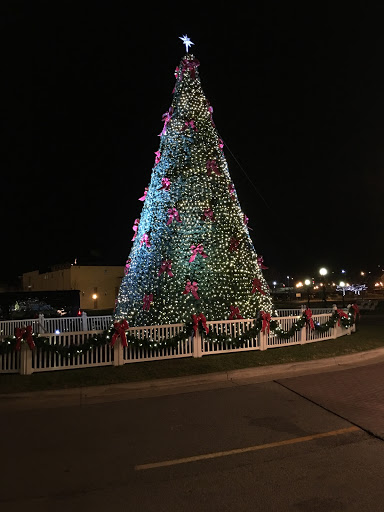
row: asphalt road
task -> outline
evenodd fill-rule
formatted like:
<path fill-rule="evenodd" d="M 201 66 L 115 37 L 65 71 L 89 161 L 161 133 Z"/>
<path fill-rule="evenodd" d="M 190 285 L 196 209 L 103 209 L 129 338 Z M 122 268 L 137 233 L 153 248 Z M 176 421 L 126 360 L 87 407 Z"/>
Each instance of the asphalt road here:
<path fill-rule="evenodd" d="M 125 510 L 130 512 L 247 511 L 378 511 L 384 511 L 384 442 L 380 437 L 384 430 L 384 383 L 384 363 L 351 369 L 267 382 L 242 385 L 231 383 L 224 387 L 157 396 L 86 405 L 8 410 L 2 413 L 0 425 L 1 445 L 0 510 L 4 512 L 85 511 Z"/>

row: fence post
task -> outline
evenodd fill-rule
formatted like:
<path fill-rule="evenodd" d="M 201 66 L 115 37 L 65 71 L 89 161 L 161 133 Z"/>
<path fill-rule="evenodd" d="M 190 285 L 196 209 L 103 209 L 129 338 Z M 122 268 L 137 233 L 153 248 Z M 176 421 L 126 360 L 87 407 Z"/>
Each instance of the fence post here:
<path fill-rule="evenodd" d="M 113 365 L 115 366 L 119 366 L 124 364 L 123 353 L 123 345 L 122 345 L 120 337 L 118 337 L 115 341 L 115 343 L 113 347 L 113 355 L 114 353 L 113 360 Z"/>
<path fill-rule="evenodd" d="M 260 350 L 266 350 L 268 347 L 268 342 L 267 344 L 268 337 L 267 330 L 266 328 L 264 332 L 260 331 L 259 333 L 260 345 Z"/>
<path fill-rule="evenodd" d="M 32 351 L 25 342 L 21 344 L 20 359 L 20 374 L 23 375 L 28 375 L 32 374 Z"/>
<path fill-rule="evenodd" d="M 88 325 L 87 314 L 85 311 L 83 311 L 81 316 L 82 320 L 82 329 L 83 331 L 87 331 L 91 329 L 88 329 Z"/>
<path fill-rule="evenodd" d="M 193 345 L 193 357 L 196 358 L 202 357 L 202 339 L 201 334 L 199 329 L 197 329 L 196 333 L 197 334 L 192 337 Z"/>
<path fill-rule="evenodd" d="M 41 334 L 45 332 L 44 318 L 44 314 L 40 313 L 38 317 L 39 326 L 38 327 L 38 333 Z"/>
<path fill-rule="evenodd" d="M 307 343 L 307 324 L 306 324 L 301 328 L 300 333 L 300 344 L 303 344 Z M 302 305 L 301 308 L 301 314 L 303 315 L 307 307 L 306 305 Z"/>

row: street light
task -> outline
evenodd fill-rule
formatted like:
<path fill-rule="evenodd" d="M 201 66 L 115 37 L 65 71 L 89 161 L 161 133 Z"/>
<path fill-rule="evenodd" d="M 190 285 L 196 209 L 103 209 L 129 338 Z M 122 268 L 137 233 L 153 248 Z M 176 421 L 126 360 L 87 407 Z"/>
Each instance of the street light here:
<path fill-rule="evenodd" d="M 320 276 L 324 277 L 326 276 L 328 272 L 326 268 L 323 267 L 319 269 L 319 272 Z M 324 284 L 322 288 L 323 298 L 324 305 L 326 305 L 326 290 L 325 281 Z"/>
<path fill-rule="evenodd" d="M 307 278 L 308 279 L 305 279 L 304 283 L 306 286 L 307 294 L 307 296 L 308 308 L 310 304 L 310 294 L 309 287 L 311 283 L 311 280 Z"/>

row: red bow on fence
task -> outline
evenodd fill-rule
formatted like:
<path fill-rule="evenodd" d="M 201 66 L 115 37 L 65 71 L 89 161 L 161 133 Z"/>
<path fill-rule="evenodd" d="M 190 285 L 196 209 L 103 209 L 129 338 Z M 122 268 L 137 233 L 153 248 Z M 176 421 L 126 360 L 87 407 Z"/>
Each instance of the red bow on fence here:
<path fill-rule="evenodd" d="M 263 311 L 260 311 L 260 313 L 262 320 L 262 332 L 264 333 L 266 329 L 267 329 L 268 334 L 270 331 L 270 326 L 271 316 L 270 314 Z"/>
<path fill-rule="evenodd" d="M 119 322 L 115 322 L 114 325 L 115 332 L 112 337 L 110 344 L 111 347 L 114 347 L 116 341 L 118 337 L 120 337 L 123 348 L 128 346 L 125 331 L 128 330 L 129 326 L 128 322 L 126 320 L 122 320 Z"/>
<path fill-rule="evenodd" d="M 313 329 L 315 328 L 314 323 L 312 317 L 312 312 L 310 308 L 306 308 L 306 309 L 304 312 L 304 314 L 306 319 L 306 323 L 309 324 L 311 329 Z"/>
<path fill-rule="evenodd" d="M 205 331 L 206 335 L 207 333 L 208 335 L 209 329 L 206 322 L 206 318 L 201 312 L 199 315 L 193 314 L 192 317 L 193 324 L 194 336 L 196 336 L 197 331 L 200 320 L 202 325 L 202 326 Z"/>
<path fill-rule="evenodd" d="M 360 317 L 360 311 L 357 305 L 358 304 L 352 304 L 352 306 L 351 306 L 354 312 L 354 322 L 356 319 L 356 317 L 357 315 L 359 319 Z"/>
<path fill-rule="evenodd" d="M 341 318 L 348 318 L 348 316 L 342 309 L 338 309 L 336 310 L 338 317 L 338 326 L 340 326 L 341 322 Z"/>
<path fill-rule="evenodd" d="M 230 320 L 235 319 L 243 319 L 239 310 L 239 308 L 231 305 L 230 308 L 231 312 L 229 318 Z"/>
<path fill-rule="evenodd" d="M 32 335 L 32 326 L 30 325 L 25 328 L 16 328 L 15 331 L 16 343 L 15 350 L 20 352 L 21 348 L 21 342 L 25 340 L 31 350 L 35 349 L 35 344 Z"/>

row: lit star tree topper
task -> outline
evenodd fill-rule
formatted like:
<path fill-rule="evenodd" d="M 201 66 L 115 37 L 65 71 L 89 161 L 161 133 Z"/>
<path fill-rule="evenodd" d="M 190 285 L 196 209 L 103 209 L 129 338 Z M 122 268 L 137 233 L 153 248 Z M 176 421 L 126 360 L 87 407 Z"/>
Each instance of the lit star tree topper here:
<path fill-rule="evenodd" d="M 178 38 L 181 39 L 186 48 L 186 49 L 187 54 L 189 50 L 189 46 L 194 45 L 194 44 L 189 38 L 187 35 L 184 35 L 181 37 Z"/>

